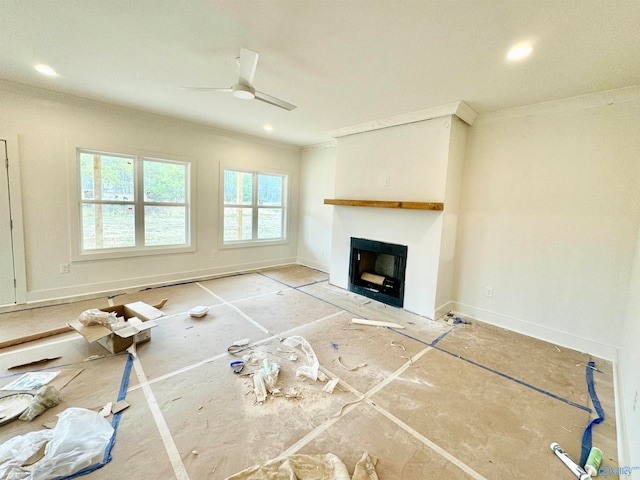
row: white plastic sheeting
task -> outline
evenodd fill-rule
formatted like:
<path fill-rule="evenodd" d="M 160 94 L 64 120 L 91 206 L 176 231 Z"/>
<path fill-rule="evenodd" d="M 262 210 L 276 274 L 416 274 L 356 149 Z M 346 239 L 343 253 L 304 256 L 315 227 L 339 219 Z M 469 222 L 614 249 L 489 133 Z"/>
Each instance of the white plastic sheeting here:
<path fill-rule="evenodd" d="M 113 435 L 114 429 L 108 421 L 95 412 L 80 408 L 68 408 L 59 415 L 59 420 L 53 429 L 36 431 L 14 437 L 0 445 L 0 478 L 7 480 L 48 480 L 59 476 L 68 475 L 102 460 L 103 454 Z M 46 443 L 44 457 L 29 467 L 22 466 Z"/>

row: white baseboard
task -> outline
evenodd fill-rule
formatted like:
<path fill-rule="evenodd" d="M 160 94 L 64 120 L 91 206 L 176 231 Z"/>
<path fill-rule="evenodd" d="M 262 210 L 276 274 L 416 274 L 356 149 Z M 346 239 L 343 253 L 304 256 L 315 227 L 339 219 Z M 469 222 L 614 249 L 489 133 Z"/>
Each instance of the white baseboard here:
<path fill-rule="evenodd" d="M 451 302 L 454 307 L 450 309 L 463 315 L 479 321 L 494 325 L 545 341 L 569 348 L 592 355 L 596 357 L 615 362 L 617 357 L 617 347 L 612 345 L 600 343 L 574 334 L 535 324 L 527 321 L 477 307 L 457 302 Z"/>
<path fill-rule="evenodd" d="M 441 306 L 436 308 L 434 312 L 434 320 L 437 320 L 445 315 L 450 311 L 454 311 L 456 307 L 456 303 L 455 302 L 451 300 Z"/>
<path fill-rule="evenodd" d="M 62 299 L 79 299 L 89 296 L 95 297 L 100 294 L 107 295 L 129 289 L 150 287 L 190 281 L 196 281 L 226 275 L 250 272 L 266 268 L 278 267 L 297 263 L 295 258 L 285 258 L 281 259 L 224 266 L 183 272 L 115 280 L 113 281 L 50 289 L 29 291 L 27 304 L 46 302 L 58 302 Z"/>
<path fill-rule="evenodd" d="M 613 376 L 615 399 L 616 430 L 618 451 L 618 465 L 623 466 L 631 465 L 631 455 L 628 443 L 628 436 L 626 419 L 625 400 L 624 382 L 622 378 L 621 366 L 619 364 L 619 358 L 617 357 L 613 364 Z"/>
<path fill-rule="evenodd" d="M 298 257 L 296 263 L 300 265 L 309 267 L 323 272 L 328 274 L 330 269 L 329 265 L 318 262 L 314 260 L 302 258 Z"/>

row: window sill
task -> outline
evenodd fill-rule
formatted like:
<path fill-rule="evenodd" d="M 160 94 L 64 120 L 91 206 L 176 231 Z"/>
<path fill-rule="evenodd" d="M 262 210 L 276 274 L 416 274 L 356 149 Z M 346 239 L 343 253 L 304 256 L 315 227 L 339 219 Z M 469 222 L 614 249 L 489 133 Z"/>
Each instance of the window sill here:
<path fill-rule="evenodd" d="M 101 260 L 126 258 L 152 256 L 191 253 L 196 251 L 195 245 L 190 246 L 168 247 L 150 247 L 143 249 L 105 249 L 72 254 L 72 262 L 84 262 Z"/>
<path fill-rule="evenodd" d="M 234 242 L 222 243 L 219 248 L 220 250 L 240 248 L 255 247 L 271 246 L 287 244 L 289 243 L 289 239 L 279 239 L 277 240 L 258 240 L 238 241 Z"/>

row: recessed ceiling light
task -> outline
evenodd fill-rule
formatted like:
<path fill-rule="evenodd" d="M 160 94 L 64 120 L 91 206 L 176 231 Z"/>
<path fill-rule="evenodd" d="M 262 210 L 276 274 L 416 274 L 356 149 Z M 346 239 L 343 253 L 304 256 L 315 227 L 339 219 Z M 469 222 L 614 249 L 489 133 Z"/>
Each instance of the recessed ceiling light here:
<path fill-rule="evenodd" d="M 56 76 L 58 75 L 56 71 L 52 68 L 48 66 L 43 64 L 39 64 L 34 67 L 36 71 L 37 71 L 42 74 L 48 76 Z"/>
<path fill-rule="evenodd" d="M 533 50 L 533 46 L 529 44 L 520 44 L 515 46 L 508 51 L 507 58 L 512 61 L 515 61 L 523 59 L 527 57 L 531 54 Z"/>
<path fill-rule="evenodd" d="M 264 130 L 267 131 L 271 131 L 273 130 L 273 126 L 270 124 L 265 124 L 263 127 Z"/>

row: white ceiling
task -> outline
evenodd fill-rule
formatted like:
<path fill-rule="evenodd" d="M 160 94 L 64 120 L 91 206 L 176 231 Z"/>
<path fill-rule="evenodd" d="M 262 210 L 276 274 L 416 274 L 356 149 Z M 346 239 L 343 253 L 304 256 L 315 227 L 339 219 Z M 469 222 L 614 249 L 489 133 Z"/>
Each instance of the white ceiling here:
<path fill-rule="evenodd" d="M 640 84 L 640 0 L 193 0 L 0 0 L 0 79 L 11 81 L 202 123 L 219 128 L 302 146 L 329 141 L 327 131 L 463 100 L 481 113 Z M 238 80 L 236 59 L 242 46 L 260 53 L 260 59 L 254 81 L 255 88 L 299 106 L 292 113 L 257 101 L 240 100 L 226 93 L 182 91 L 181 86 L 230 86 Z M 506 52 L 515 42 L 531 41 L 535 49 L 532 56 L 517 64 L 506 62 Z M 56 78 L 45 77 L 34 71 L 34 64 L 47 63 L 60 74 Z M 270 134 L 261 128 L 267 122 L 275 128 Z"/>

